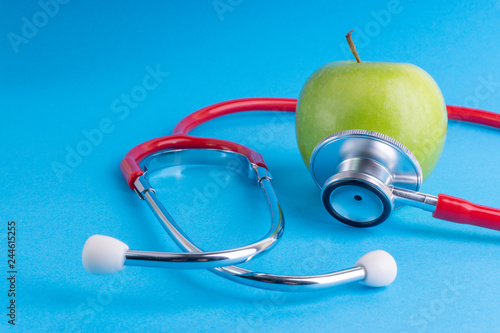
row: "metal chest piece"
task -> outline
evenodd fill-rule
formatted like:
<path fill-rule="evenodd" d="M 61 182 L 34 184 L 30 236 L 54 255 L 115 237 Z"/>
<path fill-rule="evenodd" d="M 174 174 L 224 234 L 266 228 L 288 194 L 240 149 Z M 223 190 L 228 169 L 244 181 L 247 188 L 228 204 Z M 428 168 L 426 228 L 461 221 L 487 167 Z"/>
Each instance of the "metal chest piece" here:
<path fill-rule="evenodd" d="M 330 214 L 338 220 L 349 225 L 359 227 L 369 227 L 377 225 L 389 218 L 393 210 L 400 206 L 393 193 L 393 188 L 418 191 L 422 182 L 422 173 L 420 165 L 414 156 L 405 146 L 388 136 L 375 132 L 360 130 L 348 130 L 335 133 L 318 143 L 311 156 L 310 163 L 310 171 L 315 181 L 322 190 L 321 195 L 323 204 Z"/>

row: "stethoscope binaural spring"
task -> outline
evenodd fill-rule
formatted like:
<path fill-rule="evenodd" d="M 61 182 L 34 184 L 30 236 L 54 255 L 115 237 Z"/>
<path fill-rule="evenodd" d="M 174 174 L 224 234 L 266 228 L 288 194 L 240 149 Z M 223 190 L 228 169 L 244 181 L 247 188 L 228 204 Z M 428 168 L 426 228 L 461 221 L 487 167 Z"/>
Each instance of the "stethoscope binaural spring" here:
<path fill-rule="evenodd" d="M 259 288 L 284 291 L 314 291 L 349 282 L 360 281 L 369 286 L 377 287 L 386 286 L 393 282 L 397 273 L 397 266 L 391 255 L 381 250 L 370 252 L 361 257 L 352 268 L 320 275 L 306 276 L 288 276 L 254 272 L 233 265 L 245 262 L 272 248 L 282 236 L 284 229 L 284 220 L 282 211 L 271 183 L 272 177 L 261 155 L 249 148 L 230 141 L 190 136 L 189 132 L 197 126 L 214 118 L 233 113 L 248 111 L 264 110 L 295 112 L 296 99 L 270 98 L 247 98 L 219 103 L 200 110 L 181 120 L 174 129 L 172 135 L 151 140 L 135 147 L 126 155 L 121 164 L 121 170 L 128 184 L 149 206 L 169 235 L 185 253 L 138 251 L 130 250 L 126 244 L 114 238 L 98 235 L 91 236 L 85 244 L 82 257 L 84 266 L 89 272 L 102 274 L 116 272 L 127 266 L 144 266 L 193 269 L 208 269 L 216 274 L 233 281 Z M 309 168 L 314 180 L 321 189 L 322 202 L 330 214 L 341 222 L 358 227 L 369 227 L 377 225 L 388 219 L 396 207 L 407 205 L 433 212 L 433 217 L 450 221 L 500 230 L 500 210 L 471 203 L 465 200 L 441 194 L 438 197 L 418 192 L 422 181 L 422 173 L 419 163 L 408 149 L 396 140 L 379 133 L 353 129 L 332 134 L 317 145 L 312 154 Z M 268 233 L 255 243 L 238 248 L 223 251 L 205 252 L 194 244 L 176 223 L 161 203 L 148 180 L 150 172 L 183 164 L 227 164 L 228 160 L 236 161 L 234 171 L 245 175 L 262 189 L 271 214 L 271 227 Z M 470 122 L 500 128 L 500 115 L 494 113 L 462 107 L 447 106 L 449 119 Z"/>

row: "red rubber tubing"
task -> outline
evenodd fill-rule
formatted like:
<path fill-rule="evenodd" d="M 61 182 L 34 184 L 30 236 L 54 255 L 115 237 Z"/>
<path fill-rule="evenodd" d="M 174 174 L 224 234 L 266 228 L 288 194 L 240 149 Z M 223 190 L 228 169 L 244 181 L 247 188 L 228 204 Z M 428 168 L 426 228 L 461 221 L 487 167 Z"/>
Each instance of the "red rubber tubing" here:
<path fill-rule="evenodd" d="M 220 116 L 247 111 L 282 111 L 295 112 L 296 104 L 297 99 L 281 98 L 244 98 L 218 103 L 199 110 L 189 115 L 180 121 L 174 129 L 172 135 L 150 140 L 135 147 L 127 153 L 120 165 L 121 171 L 131 189 L 134 189 L 134 181 L 145 172 L 138 165 L 146 156 L 162 150 L 171 149 L 178 149 L 201 148 L 225 150 L 243 154 L 254 164 L 267 168 L 267 167 L 261 155 L 248 147 L 232 142 L 223 140 L 207 138 L 200 138 L 187 135 L 192 129 L 203 123 Z"/>
<path fill-rule="evenodd" d="M 500 210 L 493 208 L 472 203 L 466 200 L 443 194 L 439 194 L 436 209 L 433 214 L 433 217 L 443 220 L 464 224 L 468 224 L 500 231 Z"/>
<path fill-rule="evenodd" d="M 226 101 L 203 108 L 183 118 L 175 127 L 172 134 L 183 134 L 187 135 L 194 128 L 208 121 L 218 117 L 235 113 L 249 111 L 274 111 L 295 112 L 297 99 L 287 98 L 245 98 Z M 447 111 L 449 119 L 500 128 L 500 114 L 471 108 L 447 105 Z"/>
<path fill-rule="evenodd" d="M 436 208 L 433 214 L 433 217 L 440 219 L 458 223 L 473 225 L 495 230 L 500 230 L 500 209 L 493 208 L 472 203 L 466 200 L 443 194 L 439 194 Z M 471 108 L 456 106 L 447 106 L 448 118 L 452 120 L 467 122 L 488 126 L 496 128 L 500 128 L 500 114 Z"/>
<path fill-rule="evenodd" d="M 243 99 L 239 99 L 231 100 L 215 104 L 201 109 L 189 115 L 181 120 L 175 127 L 172 134 L 188 134 L 191 130 L 205 122 L 218 117 L 235 113 L 249 111 L 272 111 L 295 112 L 297 99 L 285 98 L 245 98 Z"/>
<path fill-rule="evenodd" d="M 135 147 L 126 154 L 120 165 L 121 171 L 131 189 L 135 188 L 134 183 L 136 179 L 144 173 L 139 164 L 144 158 L 158 151 L 172 149 L 212 149 L 223 150 L 238 153 L 246 156 L 254 164 L 267 168 L 267 167 L 261 155 L 248 147 L 230 141 L 208 138 L 202 138 L 185 135 L 171 135 L 150 140 Z"/>
<path fill-rule="evenodd" d="M 453 120 L 472 123 L 488 126 L 496 128 L 500 128 L 500 114 L 481 110 L 465 107 L 455 106 L 451 106 L 447 105 L 447 111 L 449 120 Z"/>

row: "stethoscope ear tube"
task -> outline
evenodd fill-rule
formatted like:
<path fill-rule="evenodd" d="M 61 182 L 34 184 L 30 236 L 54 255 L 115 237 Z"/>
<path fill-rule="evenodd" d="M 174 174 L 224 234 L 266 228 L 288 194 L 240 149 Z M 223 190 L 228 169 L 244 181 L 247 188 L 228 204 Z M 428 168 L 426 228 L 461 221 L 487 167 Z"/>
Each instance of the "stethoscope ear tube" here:
<path fill-rule="evenodd" d="M 367 253 L 359 259 L 352 268 L 321 275 L 309 276 L 285 276 L 254 272 L 234 266 L 211 269 L 216 274 L 242 284 L 264 289 L 284 291 L 314 291 L 345 283 L 360 281 L 364 284 L 371 287 L 383 287 L 392 283 L 397 276 L 397 266 L 393 257 L 385 251 L 379 250 Z M 83 249 L 82 258 L 83 265 L 89 273 L 98 274 L 108 274 L 117 272 L 129 265 L 159 267 L 169 267 L 161 265 L 158 257 L 166 253 L 150 253 L 142 251 L 143 259 L 149 257 L 141 264 L 137 264 L 129 258 L 136 256 L 138 251 L 131 251 L 125 243 L 111 237 L 100 235 L 94 235 L 87 240 Z M 203 269 L 209 267 L 197 266 L 195 268 Z M 184 268 L 181 266 L 169 268 Z"/>

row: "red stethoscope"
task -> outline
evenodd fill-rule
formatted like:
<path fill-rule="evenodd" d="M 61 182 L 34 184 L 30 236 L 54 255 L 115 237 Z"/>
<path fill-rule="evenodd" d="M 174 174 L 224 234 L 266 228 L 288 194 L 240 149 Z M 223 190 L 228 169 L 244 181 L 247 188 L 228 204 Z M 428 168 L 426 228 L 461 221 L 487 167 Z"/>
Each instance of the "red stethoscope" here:
<path fill-rule="evenodd" d="M 150 140 L 135 147 L 127 153 L 121 163 L 121 170 L 130 188 L 146 201 L 166 231 L 185 253 L 138 251 L 130 250 L 127 245 L 116 239 L 96 234 L 87 240 L 83 253 L 83 262 L 86 269 L 93 273 L 111 273 L 121 270 L 125 266 L 150 266 L 172 268 L 204 268 L 233 281 L 259 288 L 286 291 L 314 291 L 353 281 L 361 281 L 370 286 L 378 287 L 390 284 L 396 276 L 397 269 L 394 259 L 388 253 L 379 250 L 364 255 L 352 268 L 325 274 L 310 276 L 287 276 L 249 271 L 234 265 L 251 259 L 274 246 L 283 233 L 284 223 L 283 214 L 271 184 L 271 174 L 261 155 L 253 150 L 237 143 L 224 140 L 191 136 L 189 132 L 201 124 L 218 117 L 239 112 L 254 111 L 274 111 L 295 112 L 297 100 L 282 98 L 247 98 L 223 102 L 203 108 L 182 119 L 175 127 L 171 135 Z M 348 129 L 332 134 L 318 143 L 312 154 L 309 169 L 314 180 L 321 189 L 321 199 L 328 212 L 339 221 L 357 227 L 368 227 L 377 225 L 388 219 L 395 208 L 407 205 L 430 211 L 434 218 L 492 229 L 500 231 L 500 210 L 475 204 L 462 199 L 443 194 L 435 196 L 418 192 L 422 181 L 422 173 L 419 163 L 413 155 L 403 144 L 383 134 L 359 129 Z M 255 181 L 264 192 L 270 210 L 272 223 L 269 231 L 263 238 L 252 244 L 231 250 L 205 252 L 195 245 L 179 227 L 158 199 L 148 179 L 149 172 L 186 164 L 211 164 L 228 165 L 229 160 L 235 171 Z M 448 119 L 500 128 L 500 114 L 465 107 L 447 106 Z"/>
<path fill-rule="evenodd" d="M 218 117 L 239 112 L 254 111 L 276 111 L 295 112 L 297 99 L 280 98 L 248 98 L 223 102 L 206 107 L 195 112 L 181 120 L 174 129 L 172 135 L 158 138 L 148 141 L 135 147 L 126 155 L 121 164 L 121 170 L 130 187 L 135 190 L 134 182 L 143 172 L 139 166 L 139 162 L 145 157 L 156 152 L 167 149 L 215 149 L 235 152 L 244 155 L 254 164 L 268 169 L 261 155 L 249 148 L 233 142 L 223 140 L 190 136 L 189 132 L 205 122 Z M 440 193 L 437 198 L 415 192 L 406 191 L 402 190 L 398 193 L 401 201 L 408 205 L 419 207 L 432 211 L 435 218 L 465 224 L 469 224 L 491 229 L 500 230 L 500 210 L 475 204 L 465 200 Z M 454 106 L 447 106 L 448 119 L 500 128 L 500 114 L 470 108 Z M 331 203 L 327 202 L 325 205 L 329 211 L 334 210 L 341 217 L 341 221 L 357 226 L 366 226 L 366 222 L 357 222 L 365 219 L 353 219 L 349 221 L 349 214 L 339 212 L 333 208 Z M 389 138 L 379 138 L 381 142 L 386 139 L 388 145 L 395 143 L 399 148 L 404 146 Z M 324 147 L 319 150 L 318 146 L 311 159 L 321 160 L 319 156 Z M 383 211 L 380 215 L 385 216 L 382 221 L 378 215 L 376 225 L 388 218 L 387 212 Z M 366 133 L 367 141 L 371 140 L 374 133 Z M 401 148 L 404 154 L 409 155 L 407 149 Z M 349 138 L 349 134 L 343 135 L 341 139 Z M 311 172 L 316 168 L 313 164 Z M 367 222 L 372 225 L 374 221 Z M 414 159 L 412 154 L 410 160 Z M 419 162 L 410 161 L 415 164 Z"/>

